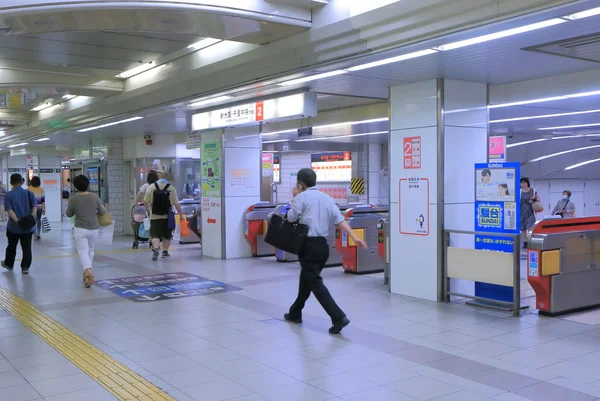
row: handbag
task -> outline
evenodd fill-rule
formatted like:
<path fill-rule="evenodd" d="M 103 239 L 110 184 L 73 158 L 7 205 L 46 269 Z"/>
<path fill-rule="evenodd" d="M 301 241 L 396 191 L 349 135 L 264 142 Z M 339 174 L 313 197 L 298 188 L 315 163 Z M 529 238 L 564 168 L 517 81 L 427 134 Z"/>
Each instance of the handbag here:
<path fill-rule="evenodd" d="M 264 242 L 278 249 L 295 255 L 299 254 L 301 250 L 308 232 L 308 226 L 303 224 L 287 222 L 287 217 L 275 214 L 271 217 L 268 227 Z"/>
<path fill-rule="evenodd" d="M 540 213 L 544 211 L 544 207 L 540 202 L 536 200 L 531 205 L 534 212 L 535 213 Z M 537 198 L 537 191 L 533 190 L 534 195 L 533 197 L 534 199 Z"/>
<path fill-rule="evenodd" d="M 102 215 L 98 215 L 98 221 L 101 227 L 103 227 L 111 225 L 113 222 L 113 218 L 112 214 L 108 211 L 107 211 Z"/>
<path fill-rule="evenodd" d="M 51 231 L 51 227 L 48 219 L 47 216 L 44 215 L 42 218 L 42 230 L 45 234 L 46 233 Z"/>
<path fill-rule="evenodd" d="M 25 216 L 18 221 L 18 225 L 21 229 L 26 231 L 31 229 L 36 226 L 36 219 L 32 214 L 31 212 Z M 29 203 L 29 207 L 28 211 L 32 211 L 33 207 L 31 200 L 31 196 L 33 195 L 30 191 L 26 191 L 28 192 Z"/>

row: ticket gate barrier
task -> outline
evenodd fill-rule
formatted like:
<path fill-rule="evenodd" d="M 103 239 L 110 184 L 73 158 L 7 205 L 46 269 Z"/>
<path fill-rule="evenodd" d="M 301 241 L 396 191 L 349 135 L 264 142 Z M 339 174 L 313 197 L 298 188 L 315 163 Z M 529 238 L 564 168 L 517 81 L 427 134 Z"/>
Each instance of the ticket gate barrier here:
<path fill-rule="evenodd" d="M 536 305 L 541 315 L 555 316 L 600 306 L 600 246 L 600 217 L 590 217 L 552 220 L 542 220 L 535 225 L 529 238 L 527 257 L 527 271 L 528 281 L 536 293 Z"/>
<path fill-rule="evenodd" d="M 269 203 L 259 203 L 249 207 L 246 212 L 244 223 L 245 238 L 250 244 L 253 256 L 258 257 L 274 256 L 275 252 L 274 248 L 270 245 L 266 244 L 264 240 L 268 229 L 268 222 L 267 222 L 269 214 L 273 212 L 278 205 Z"/>
<path fill-rule="evenodd" d="M 179 244 L 195 244 L 200 243 L 200 233 L 199 224 L 201 221 L 196 214 L 201 208 L 201 200 L 185 199 L 179 202 L 182 209 L 182 213 L 187 217 L 186 221 L 180 224 L 187 224 L 189 228 L 189 235 L 185 236 L 180 234 Z"/>
<path fill-rule="evenodd" d="M 390 282 L 389 249 L 390 229 L 389 218 L 389 214 L 388 217 L 382 218 L 378 220 L 377 225 L 377 247 L 379 256 L 384 260 L 384 284 L 388 286 Z"/>
<path fill-rule="evenodd" d="M 346 219 L 356 237 L 367 242 L 368 249 L 359 248 L 355 242 L 342 230 L 338 227 L 335 232 L 336 240 L 336 249 L 341 254 L 343 261 L 342 266 L 346 272 L 359 274 L 381 272 L 385 271 L 385 260 L 381 259 L 378 253 L 378 235 L 377 224 L 381 218 L 385 218 L 389 216 L 389 207 L 376 207 L 370 206 L 351 208 L 346 211 Z"/>

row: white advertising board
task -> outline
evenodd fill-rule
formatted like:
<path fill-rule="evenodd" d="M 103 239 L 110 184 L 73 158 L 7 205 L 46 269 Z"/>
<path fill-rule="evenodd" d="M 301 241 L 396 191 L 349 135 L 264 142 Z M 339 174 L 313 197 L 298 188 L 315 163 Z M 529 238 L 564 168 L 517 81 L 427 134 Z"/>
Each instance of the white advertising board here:
<path fill-rule="evenodd" d="M 429 180 L 425 178 L 402 178 L 399 183 L 399 230 L 401 234 L 417 236 L 429 236 L 430 225 L 429 206 Z"/>

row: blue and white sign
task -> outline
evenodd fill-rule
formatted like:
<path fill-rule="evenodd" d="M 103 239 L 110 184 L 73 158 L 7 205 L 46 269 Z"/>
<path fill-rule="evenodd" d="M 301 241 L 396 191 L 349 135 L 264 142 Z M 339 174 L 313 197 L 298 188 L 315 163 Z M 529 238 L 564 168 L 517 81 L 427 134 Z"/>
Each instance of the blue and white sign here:
<path fill-rule="evenodd" d="M 207 295 L 224 292 L 242 290 L 240 288 L 223 283 L 187 273 L 168 273 L 155 275 L 119 278 L 99 281 L 95 284 L 102 288 L 110 291 L 120 296 L 136 302 L 149 302 L 195 296 Z"/>
<path fill-rule="evenodd" d="M 528 276 L 537 277 L 539 276 L 539 260 L 538 262 L 539 257 L 538 252 L 534 251 L 529 251 L 528 254 Z"/>
<path fill-rule="evenodd" d="M 518 234 L 520 230 L 520 163 L 484 163 L 475 165 L 475 197 L 474 220 L 475 231 L 503 234 Z M 510 253 L 514 252 L 514 238 L 493 236 L 477 235 L 475 239 L 475 249 Z M 508 302 L 512 302 L 512 287 L 476 282 L 475 287 L 475 295 L 482 297 Z"/>

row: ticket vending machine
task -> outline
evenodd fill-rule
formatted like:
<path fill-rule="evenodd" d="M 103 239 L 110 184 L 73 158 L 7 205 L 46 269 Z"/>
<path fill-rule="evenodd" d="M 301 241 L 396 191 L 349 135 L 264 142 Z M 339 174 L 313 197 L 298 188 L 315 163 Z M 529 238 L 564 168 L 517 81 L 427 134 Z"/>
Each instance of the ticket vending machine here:
<path fill-rule="evenodd" d="M 359 274 L 381 272 L 385 270 L 385 261 L 379 256 L 378 249 L 378 235 L 377 224 L 381 218 L 386 218 L 389 214 L 389 208 L 368 206 L 369 207 L 358 207 L 346 210 L 346 220 L 357 238 L 364 240 L 368 243 L 368 249 L 359 248 L 355 242 L 340 228 L 336 228 L 335 236 L 336 238 L 336 249 L 342 255 L 343 263 L 343 267 L 346 272 Z"/>
<path fill-rule="evenodd" d="M 269 214 L 273 212 L 278 205 L 269 203 L 259 203 L 249 207 L 246 212 L 244 223 L 245 237 L 250 244 L 253 256 L 260 257 L 274 256 L 275 252 L 274 248 L 264 242 L 267 231 Z"/>

